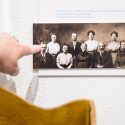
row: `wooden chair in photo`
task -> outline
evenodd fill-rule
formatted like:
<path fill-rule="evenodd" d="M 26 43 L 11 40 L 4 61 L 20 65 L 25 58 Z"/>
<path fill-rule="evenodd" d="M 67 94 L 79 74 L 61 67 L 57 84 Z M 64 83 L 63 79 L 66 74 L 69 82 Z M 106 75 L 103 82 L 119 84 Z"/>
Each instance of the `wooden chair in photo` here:
<path fill-rule="evenodd" d="M 16 95 L 2 88 L 0 88 L 0 125 L 96 125 L 95 110 L 95 106 L 93 101 L 89 100 L 78 100 L 59 106 L 54 108 L 48 109 L 38 107 L 31 104 L 22 99 Z"/>

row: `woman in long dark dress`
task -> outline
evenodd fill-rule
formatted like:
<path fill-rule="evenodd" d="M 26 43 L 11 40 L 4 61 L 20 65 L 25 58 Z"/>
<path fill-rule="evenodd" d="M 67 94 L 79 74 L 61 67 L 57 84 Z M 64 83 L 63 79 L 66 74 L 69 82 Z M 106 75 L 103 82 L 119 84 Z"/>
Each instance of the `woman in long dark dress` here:
<path fill-rule="evenodd" d="M 91 66 L 91 54 L 87 52 L 87 44 L 83 43 L 82 42 L 81 47 L 82 52 L 79 53 L 77 59 L 77 68 L 90 68 Z"/>
<path fill-rule="evenodd" d="M 120 44 L 120 49 L 118 51 L 116 59 L 116 68 L 125 68 L 125 41 L 121 41 Z"/>

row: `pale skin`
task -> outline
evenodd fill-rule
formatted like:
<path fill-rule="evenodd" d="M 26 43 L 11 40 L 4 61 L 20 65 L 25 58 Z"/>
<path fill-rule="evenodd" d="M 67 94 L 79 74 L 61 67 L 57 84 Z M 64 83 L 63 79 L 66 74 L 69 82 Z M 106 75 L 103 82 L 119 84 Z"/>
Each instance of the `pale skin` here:
<path fill-rule="evenodd" d="M 34 54 L 40 51 L 41 50 L 41 46 L 39 45 L 34 45 L 28 46 L 21 43 L 14 37 L 7 33 L 3 33 L 1 34 L 0 35 L 0 72 L 12 75 L 16 75 L 20 72 L 19 71 L 18 61 L 21 57 Z"/>

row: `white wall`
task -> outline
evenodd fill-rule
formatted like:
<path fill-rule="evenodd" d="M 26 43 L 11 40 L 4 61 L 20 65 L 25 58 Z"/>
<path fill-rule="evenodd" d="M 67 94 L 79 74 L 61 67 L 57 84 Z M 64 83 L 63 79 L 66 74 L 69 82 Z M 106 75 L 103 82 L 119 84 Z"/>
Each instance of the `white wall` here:
<path fill-rule="evenodd" d="M 19 39 L 19 41 L 25 44 L 29 44 L 28 45 L 33 43 L 32 37 L 33 31 L 32 32 L 33 22 L 37 22 L 38 18 L 38 0 L 11 0 L 11 2 L 9 4 L 10 8 L 11 26 L 10 31 L 13 35 Z M 13 78 L 16 82 L 17 90 L 17 94 L 18 94 L 24 98 L 26 94 L 28 86 L 31 81 L 32 77 L 36 74 L 33 74 L 32 63 L 32 56 L 28 56 L 30 57 L 25 57 L 19 61 L 19 65 L 21 70 L 20 69 L 20 73 L 17 77 Z"/>
<path fill-rule="evenodd" d="M 74 77 L 64 78 L 56 77 L 54 78 L 51 77 L 47 78 L 40 78 L 39 81 L 39 86 L 36 98 L 34 103 L 40 106 L 45 107 L 51 107 L 62 104 L 71 100 L 82 98 L 89 98 L 95 101 L 97 112 L 97 121 L 98 125 L 124 125 L 125 123 L 124 116 L 125 118 L 125 97 L 124 93 L 125 83 L 124 85 L 125 78 L 123 77 L 115 78 L 114 76 L 113 78 L 109 77 Z M 17 36 L 22 43 L 31 44 L 32 44 L 32 26 L 33 22 L 37 22 L 41 21 L 39 19 L 40 13 L 44 13 L 39 11 L 40 6 L 39 4 L 40 0 L 5 0 L 4 5 L 8 6 L 10 11 L 8 17 L 10 16 L 9 22 L 7 21 L 8 25 L 10 23 L 9 27 L 6 31 L 10 32 L 14 35 Z M 32 66 L 32 56 L 28 57 L 25 57 L 19 61 L 20 66 L 21 70 L 19 75 L 11 78 L 15 80 L 16 83 L 17 93 L 17 94 L 24 98 L 26 94 L 27 90 L 27 89 L 32 78 L 37 73 L 33 73 Z M 43 6 L 45 7 L 44 4 L 43 2 Z M 6 12 L 2 13 L 5 14 Z M 6 22 L 1 22 L 4 23 Z"/>

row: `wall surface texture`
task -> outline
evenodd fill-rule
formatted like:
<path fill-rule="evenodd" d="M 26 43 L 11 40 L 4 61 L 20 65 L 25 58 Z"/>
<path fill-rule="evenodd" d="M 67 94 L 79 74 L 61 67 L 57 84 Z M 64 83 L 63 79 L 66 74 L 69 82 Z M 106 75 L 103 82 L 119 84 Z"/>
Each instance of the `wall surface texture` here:
<path fill-rule="evenodd" d="M 125 78 L 123 77 L 65 77 L 40 77 L 38 81 L 36 80 L 35 79 L 37 86 L 33 85 L 35 89 L 35 93 L 34 104 L 38 105 L 42 107 L 55 107 L 55 106 L 63 104 L 72 100 L 77 99 L 86 98 L 91 99 L 95 102 L 97 113 L 97 124 L 100 125 L 124 125 L 125 123 L 124 116 L 125 118 L 125 93 L 124 95 L 125 83 L 124 85 Z M 0 24 L 1 28 L 0 31 L 6 31 L 11 33 L 11 34 L 16 36 L 22 43 L 31 45 L 33 41 L 32 37 L 33 33 L 32 29 L 33 27 L 33 23 L 35 23 L 39 22 L 39 14 L 42 13 L 39 8 L 45 6 L 40 4 L 39 5 L 40 0 L 1 0 L 0 3 L 0 14 L 2 15 L 2 19 L 0 15 Z M 28 100 L 27 91 L 31 92 L 33 91 L 28 89 L 32 82 L 32 77 L 37 76 L 37 72 L 32 70 L 32 56 L 28 56 L 30 57 L 25 57 L 19 60 L 19 65 L 21 69 L 19 75 L 15 77 L 11 77 L 15 83 L 16 85 L 16 91 L 18 95 Z M 7 14 L 7 17 L 4 16 Z"/>

